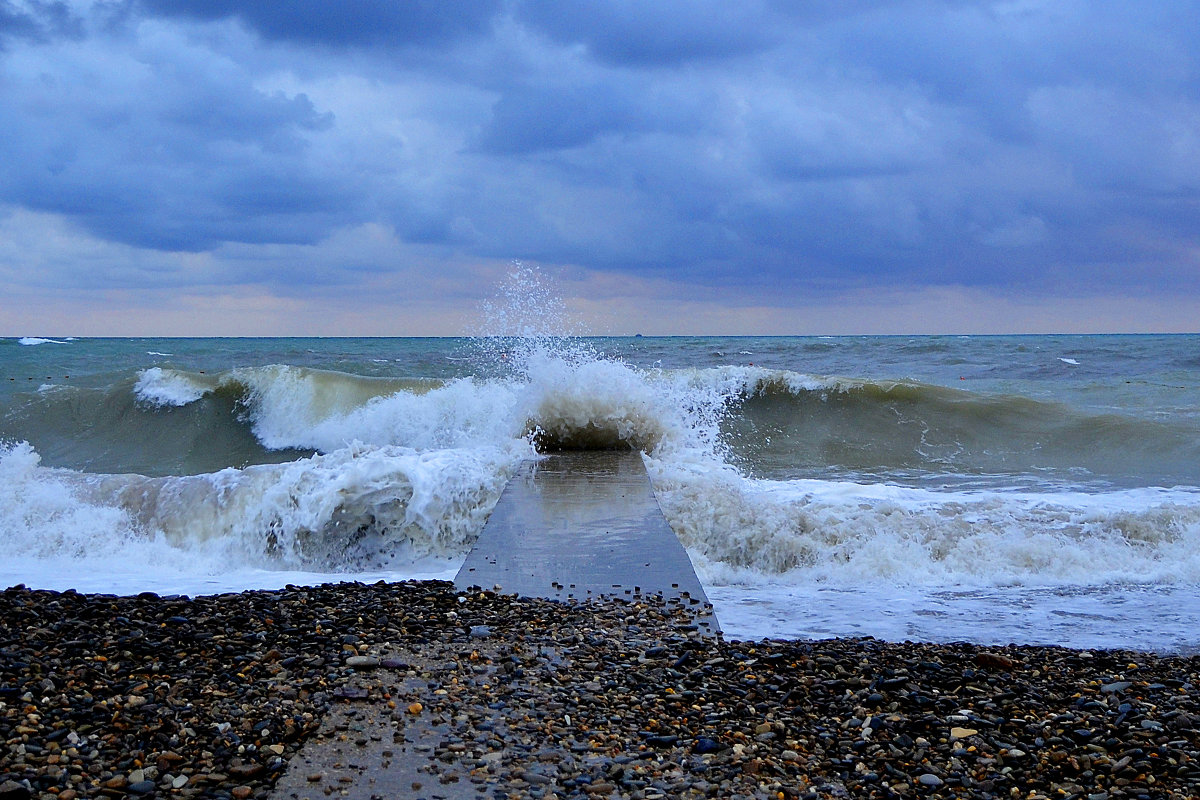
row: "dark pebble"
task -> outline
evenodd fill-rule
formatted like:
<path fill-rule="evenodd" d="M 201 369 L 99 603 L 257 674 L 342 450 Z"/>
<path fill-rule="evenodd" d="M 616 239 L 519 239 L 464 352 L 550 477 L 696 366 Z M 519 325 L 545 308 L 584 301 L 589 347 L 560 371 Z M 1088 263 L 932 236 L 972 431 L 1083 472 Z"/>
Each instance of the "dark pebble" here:
<path fill-rule="evenodd" d="M 425 788 L 413 786 L 411 796 L 435 796 L 439 785 L 483 788 L 479 796 L 826 798 L 959 797 L 963 798 L 1200 798 L 1200 658 L 1129 652 L 844 640 L 746 643 L 699 635 L 686 608 L 652 597 L 616 602 L 566 604 L 479 592 L 459 593 L 447 582 L 304 587 L 197 598 L 115 597 L 9 589 L 0 593 L 0 800 L 161 794 L 182 799 L 260 797 L 293 773 L 286 762 L 316 745 L 323 722 L 342 719 L 341 746 L 395 748 L 401 728 L 431 724 L 443 731 L 404 750 L 431 761 Z M 377 653 L 382 671 L 353 671 L 346 661 Z M 313 773 L 302 758 L 291 762 L 303 787 Z M 124 781 L 156 766 L 159 783 Z M 328 773 L 320 790 L 338 791 L 344 776 Z M 388 727 L 372 728 L 366 719 L 379 709 Z M 190 778 L 178 788 L 162 781 L 167 774 Z"/>
<path fill-rule="evenodd" d="M 648 746 L 655 747 L 673 747 L 678 741 L 680 737 L 673 735 L 653 735 L 646 738 L 645 742 Z"/>
<path fill-rule="evenodd" d="M 12 780 L 0 784 L 0 800 L 29 800 L 31 794 L 30 789 Z"/>

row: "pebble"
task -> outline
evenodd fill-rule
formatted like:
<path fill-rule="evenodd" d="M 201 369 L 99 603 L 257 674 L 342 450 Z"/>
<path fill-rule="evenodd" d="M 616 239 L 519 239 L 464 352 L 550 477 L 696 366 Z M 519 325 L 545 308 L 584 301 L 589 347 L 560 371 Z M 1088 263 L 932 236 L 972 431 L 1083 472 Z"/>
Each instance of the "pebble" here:
<path fill-rule="evenodd" d="M 354 655 L 347 658 L 345 662 L 348 667 L 359 670 L 367 670 L 374 669 L 380 666 L 380 660 L 374 657 L 358 655 Z"/>
<path fill-rule="evenodd" d="M 0 784 L 0 800 L 28 800 L 31 796 L 30 790 L 26 787 L 12 780 L 8 780 Z"/>
<path fill-rule="evenodd" d="M 1123 800 L 1200 797 L 1200 658 L 1127 652 L 882 642 L 870 639 L 749 643 L 699 635 L 687 608 L 652 597 L 597 603 L 564 604 L 481 592 L 459 593 L 447 582 L 333 585 L 193 598 L 111 597 L 10 588 L 0 595 L 0 800 L 138 795 L 243 800 L 269 791 L 292 761 L 311 796 L 339 793 L 375 767 L 326 774 L 295 758 L 336 713 L 345 721 L 337 736 L 356 753 L 393 745 L 393 732 L 437 729 L 395 756 L 429 761 L 427 785 L 464 786 L 486 796 L 800 798 L 852 797 L 1079 798 Z M 363 711 L 381 708 L 387 729 L 371 728 Z"/>

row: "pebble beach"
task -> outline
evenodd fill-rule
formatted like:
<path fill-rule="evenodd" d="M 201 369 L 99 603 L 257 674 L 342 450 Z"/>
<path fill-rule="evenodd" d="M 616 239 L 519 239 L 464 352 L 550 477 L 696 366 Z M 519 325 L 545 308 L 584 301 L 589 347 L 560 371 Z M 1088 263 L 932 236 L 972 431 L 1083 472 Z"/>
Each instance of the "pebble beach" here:
<path fill-rule="evenodd" d="M 1200 658 L 1125 651 L 885 642 L 869 639 L 737 642 L 702 633 L 687 607 L 654 597 L 571 604 L 456 589 L 444 581 L 391 584 L 342 584 L 197 597 L 87 595 L 11 588 L 0 593 L 0 799 L 104 797 L 253 798 L 400 797 L 735 797 L 1183 798 L 1200 796 Z"/>

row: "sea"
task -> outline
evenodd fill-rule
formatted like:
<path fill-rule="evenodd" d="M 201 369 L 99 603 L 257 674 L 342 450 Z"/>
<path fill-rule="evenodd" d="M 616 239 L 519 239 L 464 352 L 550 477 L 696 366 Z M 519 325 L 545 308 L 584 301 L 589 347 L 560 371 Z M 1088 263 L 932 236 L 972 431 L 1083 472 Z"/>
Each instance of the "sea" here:
<path fill-rule="evenodd" d="M 1200 653 L 1200 335 L 688 337 L 566 337 L 537 335 L 451 338 L 11 338 L 0 340 L 0 584 L 109 593 L 207 594 L 322 582 L 452 578 L 511 476 L 548 447 L 631 447 L 641 452 L 663 512 L 689 553 L 727 636 L 740 639 L 869 636 L 887 640 L 962 641 Z"/>

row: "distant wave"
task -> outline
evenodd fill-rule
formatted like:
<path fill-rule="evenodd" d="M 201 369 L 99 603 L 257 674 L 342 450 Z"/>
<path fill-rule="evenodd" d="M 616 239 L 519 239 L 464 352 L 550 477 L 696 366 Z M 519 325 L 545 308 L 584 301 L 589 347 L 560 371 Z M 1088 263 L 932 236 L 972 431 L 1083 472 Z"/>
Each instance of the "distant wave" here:
<path fill-rule="evenodd" d="M 1090 411 L 1015 395 L 984 394 L 908 381 L 883 381 L 805 376 L 785 372 L 765 373 L 745 385 L 737 413 L 725 417 L 725 440 L 736 463 L 761 477 L 797 477 L 829 472 L 876 474 L 1022 475 L 1052 480 L 1121 484 L 1132 478 L 1162 485 L 1200 485 L 1200 430 L 1185 420 L 1166 421 Z"/>
<path fill-rule="evenodd" d="M 58 340 L 36 337 L 23 337 L 18 340 L 18 344 L 26 346 L 32 346 L 51 343 L 56 344 L 65 344 L 74 339 L 64 340 Z"/>

